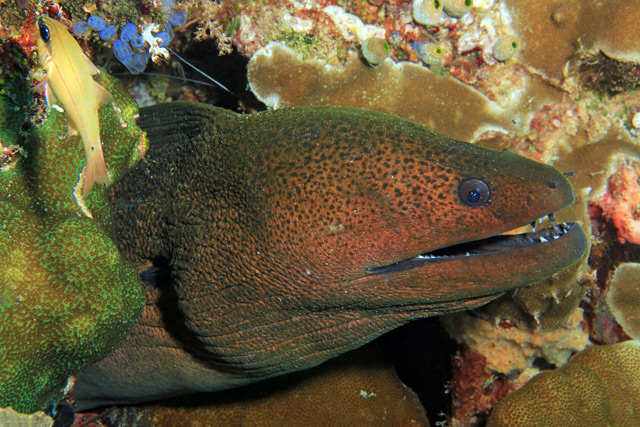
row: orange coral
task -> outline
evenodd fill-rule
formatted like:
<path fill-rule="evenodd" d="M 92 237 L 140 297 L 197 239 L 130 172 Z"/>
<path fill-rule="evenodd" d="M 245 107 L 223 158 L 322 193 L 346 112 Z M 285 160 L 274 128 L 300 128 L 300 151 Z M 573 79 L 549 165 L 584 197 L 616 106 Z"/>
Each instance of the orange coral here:
<path fill-rule="evenodd" d="M 606 217 L 612 220 L 618 231 L 619 239 L 621 243 L 627 242 L 635 244 L 640 244 L 640 160 L 629 158 L 618 158 L 614 163 L 614 172 L 609 176 L 606 190 L 599 200 L 592 202 L 601 207 Z"/>

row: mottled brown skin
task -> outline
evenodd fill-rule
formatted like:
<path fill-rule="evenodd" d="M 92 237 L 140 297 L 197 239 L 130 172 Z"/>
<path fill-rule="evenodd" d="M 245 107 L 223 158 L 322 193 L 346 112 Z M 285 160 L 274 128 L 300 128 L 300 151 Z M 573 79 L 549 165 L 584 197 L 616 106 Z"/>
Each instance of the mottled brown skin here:
<path fill-rule="evenodd" d="M 303 107 L 245 116 L 198 104 L 172 103 L 141 110 L 140 126 L 147 131 L 152 145 L 145 159 L 113 187 L 113 215 L 122 252 L 142 270 L 152 265 L 163 267 L 156 283 L 146 286 L 147 304 L 124 345 L 104 361 L 87 369 L 79 379 L 75 393 L 81 409 L 104 404 L 142 401 L 191 391 L 224 389 L 315 366 L 411 320 L 482 305 L 507 290 L 538 281 L 577 261 L 585 249 L 584 233 L 579 226 L 560 239 L 513 252 L 412 263 L 375 274 L 371 271 L 439 248 L 500 233 L 528 223 L 573 202 L 572 187 L 558 170 L 507 152 L 499 152 L 452 140 L 407 120 L 363 110 L 334 107 Z M 469 177 L 483 178 L 492 187 L 491 203 L 481 208 L 466 206 L 458 195 L 458 182 Z"/>

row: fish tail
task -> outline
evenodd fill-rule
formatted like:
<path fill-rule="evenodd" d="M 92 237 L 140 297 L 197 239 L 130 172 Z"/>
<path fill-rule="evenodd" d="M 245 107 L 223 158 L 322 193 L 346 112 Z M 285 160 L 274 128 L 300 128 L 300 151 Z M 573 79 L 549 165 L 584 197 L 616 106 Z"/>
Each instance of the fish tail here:
<path fill-rule="evenodd" d="M 97 148 L 97 153 L 87 158 L 87 162 L 85 178 L 83 190 L 83 196 L 87 197 L 92 188 L 95 183 L 108 183 L 108 177 L 100 141 L 98 141 Z"/>

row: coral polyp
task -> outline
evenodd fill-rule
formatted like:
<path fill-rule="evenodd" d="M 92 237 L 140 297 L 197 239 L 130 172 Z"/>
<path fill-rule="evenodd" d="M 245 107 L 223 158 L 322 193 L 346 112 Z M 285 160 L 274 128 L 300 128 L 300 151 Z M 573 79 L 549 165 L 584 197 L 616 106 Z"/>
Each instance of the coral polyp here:
<path fill-rule="evenodd" d="M 444 19 L 442 0 L 414 0 L 412 5 L 413 17 L 414 21 L 420 24 L 427 25 L 439 25 Z"/>
<path fill-rule="evenodd" d="M 414 42 L 413 47 L 421 61 L 428 65 L 434 66 L 442 64 L 443 60 L 444 51 L 442 47 L 437 44 L 433 43 L 426 43 Z"/>
<path fill-rule="evenodd" d="M 389 43 L 385 40 L 381 38 L 376 37 L 372 37 L 365 40 L 362 44 L 362 54 L 369 64 L 374 65 L 374 66 L 380 64 L 385 58 L 389 57 L 390 49 Z"/>
<path fill-rule="evenodd" d="M 519 41 L 512 36 L 502 36 L 495 41 L 492 52 L 494 57 L 499 61 L 505 61 L 512 57 L 520 49 L 520 45 Z"/>
<path fill-rule="evenodd" d="M 469 12 L 473 6 L 473 0 L 442 0 L 444 10 L 450 15 L 456 17 L 460 17 Z"/>

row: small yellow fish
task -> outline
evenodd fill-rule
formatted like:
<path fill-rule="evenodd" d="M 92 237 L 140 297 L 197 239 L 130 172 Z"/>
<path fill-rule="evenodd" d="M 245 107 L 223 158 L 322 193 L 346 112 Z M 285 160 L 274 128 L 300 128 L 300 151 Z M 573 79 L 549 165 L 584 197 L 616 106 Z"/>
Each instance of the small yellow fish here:
<path fill-rule="evenodd" d="M 95 183 L 109 183 L 101 145 L 98 112 L 100 105 L 112 102 L 112 96 L 94 80 L 93 76 L 99 73 L 98 69 L 84 53 L 75 39 L 60 22 L 46 16 L 40 16 L 37 21 L 38 32 L 37 47 L 41 64 L 47 74 L 47 80 L 45 84 L 45 94 L 48 105 L 58 104 L 67 113 L 70 132 L 80 134 L 84 146 L 87 163 L 83 191 L 85 198 Z"/>

